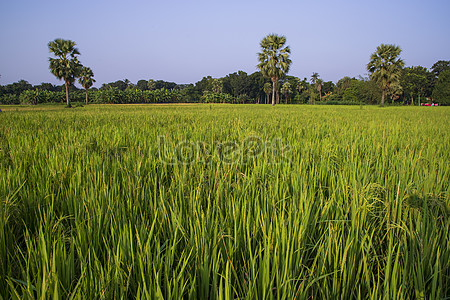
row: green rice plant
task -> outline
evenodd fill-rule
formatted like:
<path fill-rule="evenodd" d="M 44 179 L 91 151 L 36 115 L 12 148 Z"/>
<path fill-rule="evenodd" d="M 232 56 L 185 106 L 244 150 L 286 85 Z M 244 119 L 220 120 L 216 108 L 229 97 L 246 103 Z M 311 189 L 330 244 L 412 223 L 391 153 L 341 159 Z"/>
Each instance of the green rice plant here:
<path fill-rule="evenodd" d="M 208 104 L 170 105 L 93 105 L 67 110 L 59 106 L 1 107 L 0 124 L 0 296 L 7 299 L 61 298 L 80 299 L 143 298 L 152 299 L 273 299 L 348 298 L 377 299 L 449 298 L 450 292 L 450 205 L 449 194 L 450 112 L 448 108 L 395 107 L 319 106 L 281 106 Z"/>

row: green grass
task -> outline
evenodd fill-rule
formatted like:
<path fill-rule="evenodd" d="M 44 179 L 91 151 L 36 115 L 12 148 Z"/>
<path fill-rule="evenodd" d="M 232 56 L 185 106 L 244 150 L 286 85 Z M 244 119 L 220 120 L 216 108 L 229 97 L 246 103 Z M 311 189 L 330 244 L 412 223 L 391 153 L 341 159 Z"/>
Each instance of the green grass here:
<path fill-rule="evenodd" d="M 390 108 L 343 106 L 183 105 L 91 105 L 68 110 L 61 106 L 1 107 L 0 124 L 0 297 L 16 299 L 48 298 L 95 299 L 129 298 L 168 299 L 350 299 L 441 299 L 450 297 L 450 163 L 450 108 L 394 107 Z M 210 146 L 232 141 L 239 145 L 252 136 L 268 142 L 276 141 L 290 149 L 281 161 L 279 150 L 227 163 L 216 150 L 190 164 L 165 164 L 160 160 L 158 139 L 165 136 L 167 154 L 174 155 L 178 144 L 183 141 Z"/>

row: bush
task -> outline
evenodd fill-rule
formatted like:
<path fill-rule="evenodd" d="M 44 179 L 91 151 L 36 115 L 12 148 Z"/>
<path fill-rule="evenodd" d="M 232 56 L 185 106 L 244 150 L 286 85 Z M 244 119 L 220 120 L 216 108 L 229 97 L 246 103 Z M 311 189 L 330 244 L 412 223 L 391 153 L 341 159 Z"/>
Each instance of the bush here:
<path fill-rule="evenodd" d="M 446 70 L 448 71 L 443 71 L 439 76 L 439 77 L 432 94 L 432 98 L 441 105 L 450 105 L 450 70 Z"/>
<path fill-rule="evenodd" d="M 19 97 L 15 94 L 5 94 L 1 96 L 0 97 L 0 104 L 9 105 L 16 104 L 20 104 L 20 102 Z"/>

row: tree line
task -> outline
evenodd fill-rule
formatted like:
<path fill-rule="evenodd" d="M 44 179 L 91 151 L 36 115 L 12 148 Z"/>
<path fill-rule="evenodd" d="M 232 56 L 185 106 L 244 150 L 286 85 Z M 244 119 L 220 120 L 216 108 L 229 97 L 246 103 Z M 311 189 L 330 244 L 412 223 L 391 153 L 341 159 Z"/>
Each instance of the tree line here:
<path fill-rule="evenodd" d="M 178 84 L 161 80 L 143 79 L 133 83 L 126 79 L 104 84 L 99 89 L 91 87 L 95 81 L 93 71 L 79 62 L 78 57 L 80 53 L 72 41 L 57 39 L 48 44 L 49 50 L 55 57 L 49 59 L 50 72 L 63 81 L 63 85 L 58 86 L 48 83 L 33 86 L 24 80 L 0 87 L 0 104 L 20 104 L 65 103 L 70 107 L 70 101 L 90 103 L 241 103 L 278 104 L 282 103 L 293 104 L 385 104 L 383 103 L 418 105 L 423 102 L 433 101 L 442 105 L 450 105 L 450 61 L 441 60 L 435 63 L 430 70 L 421 66 L 404 67 L 404 63 L 400 57 L 401 47 L 381 44 L 372 55 L 367 66 L 370 76 L 357 78 L 343 77 L 338 82 L 324 81 L 316 71 L 308 79 L 287 75 L 291 62 L 289 57 L 290 49 L 286 44 L 286 37 L 272 34 L 265 37 L 260 43 L 261 51 L 258 55 L 259 62 L 257 66 L 259 71 L 249 74 L 243 71 L 238 71 L 221 78 L 214 78 L 207 76 L 194 84 Z M 79 89 L 75 86 L 76 78 L 84 90 Z"/>

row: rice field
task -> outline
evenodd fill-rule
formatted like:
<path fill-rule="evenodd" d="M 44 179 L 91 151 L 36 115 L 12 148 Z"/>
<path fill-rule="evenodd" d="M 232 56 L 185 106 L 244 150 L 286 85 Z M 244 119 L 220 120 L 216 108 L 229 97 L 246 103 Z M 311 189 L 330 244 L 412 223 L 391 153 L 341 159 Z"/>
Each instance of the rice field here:
<path fill-rule="evenodd" d="M 450 299 L 450 107 L 388 107 L 221 105 L 190 105 L 92 105 L 70 109 L 59 106 L 18 107 L 4 106 L 0 117 L 0 298 L 9 299 L 349 299 Z"/>

